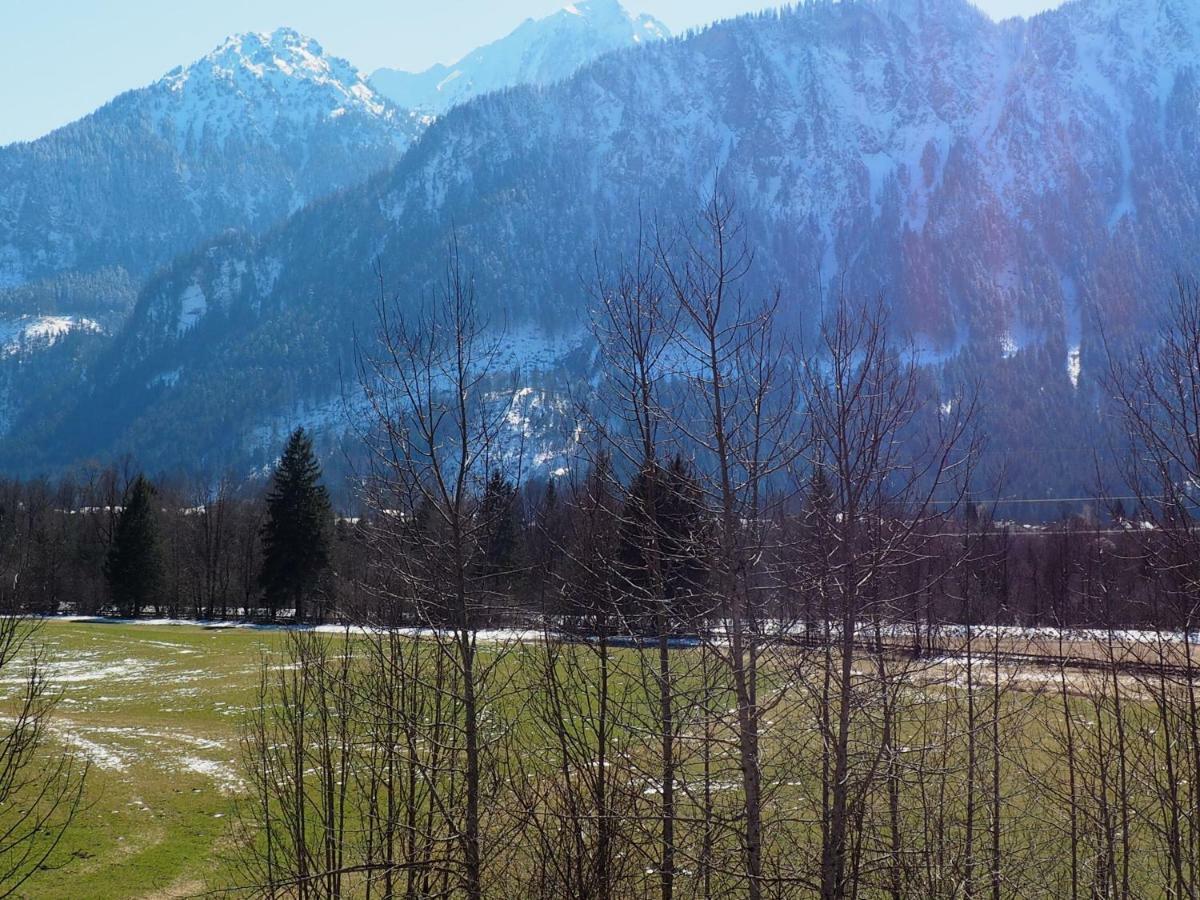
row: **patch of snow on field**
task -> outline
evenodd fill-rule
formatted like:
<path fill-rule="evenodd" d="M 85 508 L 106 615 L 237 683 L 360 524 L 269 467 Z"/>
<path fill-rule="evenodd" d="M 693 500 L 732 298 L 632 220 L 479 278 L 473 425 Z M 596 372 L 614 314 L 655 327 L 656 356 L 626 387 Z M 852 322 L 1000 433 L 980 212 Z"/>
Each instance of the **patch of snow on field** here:
<path fill-rule="evenodd" d="M 180 760 L 182 767 L 186 770 L 208 777 L 216 783 L 219 789 L 226 793 L 237 793 L 245 790 L 245 783 L 238 775 L 234 767 L 226 763 L 187 755 Z"/>
<path fill-rule="evenodd" d="M 141 640 L 140 643 L 170 649 L 181 655 L 190 655 L 199 653 L 200 651 L 181 644 L 166 641 L 148 640 Z"/>
<path fill-rule="evenodd" d="M 97 667 L 94 659 L 85 659 L 51 663 L 46 666 L 45 674 L 48 681 L 59 683 L 77 683 L 98 681 L 102 680 L 109 683 L 139 681 L 146 677 L 147 671 L 153 664 L 145 660 L 131 659 Z"/>
<path fill-rule="evenodd" d="M 178 757 L 174 752 L 162 753 L 161 748 L 170 745 L 183 745 L 198 751 L 219 752 L 227 749 L 223 742 L 185 733 L 156 731 L 144 728 L 111 726 L 74 728 L 64 725 L 53 727 L 53 733 L 58 740 L 79 752 L 98 768 L 123 773 L 139 755 L 132 750 L 114 748 L 108 741 L 102 742 L 100 738 L 141 742 L 159 749 L 143 758 L 153 759 L 155 765 L 168 771 L 184 770 L 201 775 L 213 781 L 223 793 L 236 793 L 245 790 L 245 785 L 232 762 L 202 758 L 190 752 Z"/>
<path fill-rule="evenodd" d="M 111 748 L 86 739 L 79 733 L 60 728 L 54 728 L 54 733 L 62 742 L 82 752 L 92 764 L 102 769 L 121 772 L 127 770 L 128 762 L 125 755 Z"/>
<path fill-rule="evenodd" d="M 53 684 L 69 684 L 102 681 L 109 683 L 133 682 L 145 680 L 149 670 L 155 666 L 153 662 L 131 658 L 116 662 L 102 664 L 97 657 L 89 654 L 70 660 L 45 663 L 41 669 L 42 678 Z M 19 671 L 0 677 L 0 685 L 24 684 L 28 677 L 27 673 Z"/>

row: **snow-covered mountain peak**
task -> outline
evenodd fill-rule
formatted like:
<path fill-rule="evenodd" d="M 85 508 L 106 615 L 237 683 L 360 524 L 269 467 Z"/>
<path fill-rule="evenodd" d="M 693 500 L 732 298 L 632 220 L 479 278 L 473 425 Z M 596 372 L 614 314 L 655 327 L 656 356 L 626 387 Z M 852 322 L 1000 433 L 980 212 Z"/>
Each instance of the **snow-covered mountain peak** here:
<path fill-rule="evenodd" d="M 436 116 L 477 95 L 523 84 L 544 85 L 564 79 L 605 52 L 669 38 L 671 33 L 661 22 L 648 15 L 634 16 L 616 0 L 579 0 L 540 20 L 527 19 L 506 37 L 476 50 L 452 65 L 438 65 L 420 73 L 381 68 L 371 76 L 371 83 L 379 92 L 405 108 Z"/>
<path fill-rule="evenodd" d="M 632 39 L 636 44 L 644 41 L 670 38 L 670 31 L 663 23 L 648 14 L 634 15 L 617 0 L 581 0 L 564 6 L 561 12 L 585 20 L 594 28 L 614 29 L 616 38 L 628 36 L 628 27 L 633 26 Z"/>
<path fill-rule="evenodd" d="M 542 32 L 561 31 L 574 31 L 589 35 L 601 52 L 625 45 L 665 39 L 671 36 L 668 28 L 658 20 L 648 14 L 634 15 L 617 0 L 580 0 L 566 5 L 559 12 L 540 21 L 528 20 L 518 31 L 532 26 Z"/>
<path fill-rule="evenodd" d="M 253 32 L 230 37 L 219 47 L 201 60 L 200 65 L 207 62 L 227 68 L 244 67 L 261 75 L 264 68 L 273 67 L 285 72 L 306 71 L 314 74 L 327 73 L 339 63 L 346 68 L 350 67 L 337 58 L 327 58 L 320 43 L 289 28 L 280 28 L 270 33 L 259 33 Z"/>
<path fill-rule="evenodd" d="M 0 284 L 16 285 L 71 270 L 91 271 L 119 266 L 140 277 L 199 242 L 231 228 L 258 231 L 319 197 L 358 183 L 397 161 L 421 128 L 415 118 L 378 95 L 351 64 L 325 52 L 320 44 L 288 28 L 266 34 L 254 33 L 232 36 L 198 61 L 177 68 L 149 86 L 124 93 L 95 112 L 32 143 L 0 149 Z"/>
<path fill-rule="evenodd" d="M 409 144 L 415 127 L 403 110 L 398 110 L 369 85 L 362 74 L 346 60 L 327 54 L 318 42 L 286 27 L 267 34 L 255 32 L 232 36 L 211 52 L 190 65 L 174 69 L 143 93 L 150 116 L 161 135 L 181 148 L 189 141 L 224 145 L 232 134 L 285 137 L 339 118 L 376 122 L 394 130 L 397 147 Z"/>
<path fill-rule="evenodd" d="M 616 0 L 578 0 L 580 2 L 564 4 L 562 11 L 573 15 L 595 19 L 604 16 L 629 18 L 631 14 Z"/>
<path fill-rule="evenodd" d="M 234 36 L 193 64 L 173 70 L 159 84 L 171 100 L 159 106 L 180 132 L 202 133 L 205 128 L 224 130 L 223 118 L 247 112 L 267 126 L 274 125 L 275 117 L 313 119 L 341 117 L 350 111 L 378 119 L 395 114 L 389 103 L 370 88 L 361 74 L 348 61 L 326 54 L 319 43 L 285 27 L 268 34 L 250 33 Z"/>

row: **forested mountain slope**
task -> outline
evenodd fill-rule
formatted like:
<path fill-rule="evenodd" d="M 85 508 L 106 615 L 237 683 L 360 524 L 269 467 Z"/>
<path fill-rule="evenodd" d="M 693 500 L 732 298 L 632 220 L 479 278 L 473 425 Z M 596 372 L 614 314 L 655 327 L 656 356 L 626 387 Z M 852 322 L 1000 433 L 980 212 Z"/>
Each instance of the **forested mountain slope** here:
<path fill-rule="evenodd" d="M 1189 0 L 1077 0 L 1033 19 L 994 23 L 964 0 L 860 0 L 822 3 L 725 22 L 688 38 L 607 55 L 556 87 L 491 94 L 456 108 L 432 126 L 390 174 L 300 212 L 262 239 L 227 238 L 182 259 L 148 285 L 126 330 L 89 375 L 89 398 L 49 428 L 41 415 L 22 420 L 9 443 L 28 459 L 53 446 L 60 462 L 88 452 L 135 450 L 151 462 L 209 465 L 253 457 L 265 427 L 306 416 L 320 420 L 348 373 L 354 329 L 368 333 L 379 259 L 391 289 L 415 303 L 437 278 L 454 227 L 491 318 L 518 334 L 512 360 L 538 389 L 588 369 L 578 333 L 594 252 L 610 263 L 630 248 L 641 216 L 669 224 L 690 215 L 715 182 L 736 198 L 756 260 L 756 287 L 782 286 L 789 318 L 814 322 L 831 290 L 887 295 L 899 330 L 909 332 L 934 362 L 983 383 L 992 441 L 1016 444 L 1051 423 L 1059 436 L 1078 433 L 1095 413 L 1089 380 L 1097 371 L 1094 320 L 1122 331 L 1149 319 L 1175 271 L 1188 266 L 1199 228 L 1200 8 Z"/>
<path fill-rule="evenodd" d="M 261 233 L 313 200 L 358 184 L 397 161 L 420 129 L 417 118 L 374 92 L 352 65 L 324 53 L 318 43 L 285 28 L 272 33 L 235 36 L 194 64 L 174 70 L 150 86 L 123 94 L 99 110 L 40 139 L 0 148 L 0 431 L 20 408 L 40 409 L 48 386 L 60 381 L 75 389 L 80 369 L 122 325 L 145 278 L 178 255 L 229 230 Z M 43 358 L 70 334 L 75 350 Z"/>

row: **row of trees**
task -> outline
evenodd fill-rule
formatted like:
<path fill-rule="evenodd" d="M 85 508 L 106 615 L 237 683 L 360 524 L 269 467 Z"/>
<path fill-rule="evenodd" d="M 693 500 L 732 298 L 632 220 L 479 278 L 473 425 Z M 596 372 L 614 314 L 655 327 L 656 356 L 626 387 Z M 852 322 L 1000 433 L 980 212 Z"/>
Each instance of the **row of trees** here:
<path fill-rule="evenodd" d="M 421 625 L 421 611 L 393 598 L 384 605 L 366 583 L 377 567 L 370 533 L 384 516 L 333 517 L 316 481 L 316 461 L 309 455 L 305 463 L 312 488 L 296 491 L 296 510 L 272 514 L 268 495 L 251 487 L 192 493 L 109 468 L 84 488 L 77 481 L 0 484 L 0 597 L 6 608 L 28 613 L 139 614 L 207 619 L 357 619 L 386 615 L 398 624 Z M 488 572 L 495 597 L 485 619 L 492 625 L 519 625 L 549 614 L 564 628 L 585 611 L 560 577 L 574 564 L 563 535 L 597 526 L 596 512 L 579 498 L 603 488 L 600 506 L 617 541 L 617 557 L 641 591 L 620 597 L 620 628 L 641 633 L 653 628 L 652 609 L 643 600 L 647 554 L 638 526 L 652 496 L 666 548 L 663 587 L 673 629 L 681 633 L 708 628 L 715 618 L 699 597 L 709 571 L 713 512 L 706 504 L 694 465 L 678 452 L 649 469 L 621 479 L 614 458 L 603 456 L 577 477 L 518 486 L 497 469 L 489 475 L 474 502 L 483 542 L 479 573 Z M 966 540 L 986 541 L 993 564 L 981 618 L 1028 627 L 1182 627 L 1189 610 L 1157 589 L 1158 570 L 1146 563 L 1144 548 L 1167 554 L 1171 533 L 1128 518 L 1123 501 L 1115 501 L 1116 519 L 1100 526 L 1076 517 L 1034 528 L 996 520 L 990 509 L 967 500 L 956 516 L 944 517 L 909 577 L 915 583 L 952 566 Z M 763 526 L 783 556 L 801 556 L 816 518 L 830 502 L 828 474 L 818 468 Z M 943 580 L 932 579 L 927 588 L 892 611 L 935 636 L 940 625 L 959 621 L 960 602 Z M 773 596 L 771 614 L 803 627 L 821 618 L 805 591 L 782 589 Z M 417 510 L 405 528 L 438 540 L 436 519 L 428 508 Z M 1111 597 L 1102 604 L 1084 588 L 1101 558 Z"/>
<path fill-rule="evenodd" d="M 245 615 L 262 603 L 270 616 L 285 605 L 299 621 L 324 611 L 306 606 L 306 600 L 326 597 L 331 512 L 309 438 L 299 429 L 288 442 L 265 500 L 232 498 L 222 492 L 200 508 L 163 510 L 159 491 L 142 475 L 133 476 L 119 492 L 116 469 L 100 473 L 82 491 L 65 481 L 52 493 L 44 483 L 4 485 L 0 516 L 0 671 L 4 705 L 0 728 L 0 896 L 14 896 L 47 865 L 85 800 L 86 760 L 63 746 L 64 735 L 57 732 L 52 715 L 62 695 L 52 678 L 53 658 L 39 637 L 39 623 L 23 614 L 61 612 L 64 592 L 84 590 L 84 602 L 72 601 L 71 610 L 113 608 L 132 617 L 149 610 L 177 615 L 185 607 L 197 615 L 231 614 L 228 605 L 241 589 Z M 225 543 L 242 531 L 242 552 L 230 552 Z M 172 586 L 189 591 L 189 605 L 166 592 Z M 178 565 L 168 581 L 167 559 Z M 242 584 L 234 576 L 240 559 Z M 172 554 L 164 553 L 164 535 Z M 262 564 L 257 564 L 260 536 Z M 107 591 L 95 584 L 103 578 Z"/>
<path fill-rule="evenodd" d="M 0 483 L 0 595 L 6 608 L 28 613 L 140 614 L 207 619 L 279 618 L 352 619 L 383 614 L 377 595 L 364 585 L 374 566 L 370 531 L 378 524 L 372 515 L 334 518 L 316 482 L 316 462 L 310 455 L 305 462 L 313 488 L 298 491 L 299 512 L 273 515 L 267 495 L 249 488 L 192 494 L 133 475 L 125 481 L 115 468 L 99 473 L 105 494 L 75 482 Z M 678 453 L 627 480 L 618 478 L 612 458 L 601 457 L 595 470 L 574 479 L 528 484 L 522 491 L 500 471 L 493 471 L 480 491 L 477 516 L 484 531 L 481 570 L 489 572 L 497 597 L 488 615 L 489 625 L 521 624 L 547 613 L 566 628 L 581 609 L 560 577 L 573 559 L 561 536 L 595 524 L 595 514 L 578 498 L 603 486 L 605 511 L 630 578 L 642 579 L 647 555 L 636 526 L 653 491 L 667 550 L 664 590 L 674 629 L 685 631 L 708 627 L 714 619 L 696 598 L 708 572 L 712 511 L 706 506 L 693 465 Z M 1124 501 L 1115 501 L 1116 519 L 1099 527 L 1075 516 L 1050 526 L 1031 527 L 996 521 L 990 509 L 968 501 L 958 515 L 942 521 L 923 558 L 913 562 L 914 572 L 948 569 L 972 532 L 988 544 L 993 563 L 985 619 L 1029 627 L 1182 627 L 1189 611 L 1156 589 L 1157 571 L 1146 564 L 1143 548 L 1166 554 L 1171 534 L 1127 518 Z M 819 468 L 792 499 L 793 507 L 763 524 L 773 541 L 796 555 L 829 497 L 828 476 Z M 960 604 L 936 579 L 906 605 L 905 616 L 935 635 L 938 625 L 958 621 Z M 803 626 L 820 618 L 805 592 L 782 590 L 774 614 Z M 642 633 L 652 625 L 647 605 L 632 593 L 622 598 L 620 627 Z M 1112 599 L 1102 605 L 1083 588 L 1101 556 Z M 421 624 L 419 610 L 389 601 L 386 614 L 398 623 Z M 408 527 L 414 530 L 436 527 L 428 509 L 418 510 Z"/>
<path fill-rule="evenodd" d="M 325 616 L 337 588 L 329 569 L 355 539 L 351 524 L 336 525 L 309 438 L 302 429 L 293 433 L 280 458 L 268 491 L 224 481 L 211 487 L 156 486 L 142 474 L 116 468 L 86 471 L 81 479 L 0 483 L 0 604 L 6 610 L 47 615 L 62 613 L 187 616 L 204 619 L 288 616 L 299 621 Z"/>

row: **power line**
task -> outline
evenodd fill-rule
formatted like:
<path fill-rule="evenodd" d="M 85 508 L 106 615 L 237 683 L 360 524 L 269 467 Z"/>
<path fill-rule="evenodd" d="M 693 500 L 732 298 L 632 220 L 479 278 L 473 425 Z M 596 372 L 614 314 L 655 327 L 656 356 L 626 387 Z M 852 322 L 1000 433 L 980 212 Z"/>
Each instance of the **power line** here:
<path fill-rule="evenodd" d="M 974 452 L 985 453 L 1036 454 L 1041 453 L 1074 453 L 1078 454 L 1089 453 L 1097 453 L 1111 454 L 1119 448 L 1110 448 L 1086 446 L 1079 447 L 986 447 L 980 448 Z"/>
<path fill-rule="evenodd" d="M 982 499 L 971 498 L 970 502 L 974 505 L 986 506 L 993 505 L 1020 503 L 1039 504 L 1062 503 L 1129 501 L 1157 500 L 1162 498 L 1144 498 L 1133 496 L 1100 497 L 1092 496 L 1077 497 L 1002 498 Z M 961 499 L 954 500 L 932 500 L 930 504 L 941 505 L 954 505 L 967 502 Z"/>

